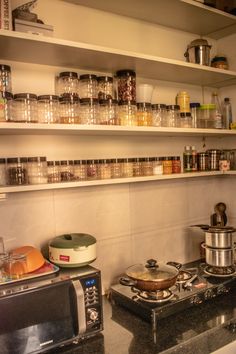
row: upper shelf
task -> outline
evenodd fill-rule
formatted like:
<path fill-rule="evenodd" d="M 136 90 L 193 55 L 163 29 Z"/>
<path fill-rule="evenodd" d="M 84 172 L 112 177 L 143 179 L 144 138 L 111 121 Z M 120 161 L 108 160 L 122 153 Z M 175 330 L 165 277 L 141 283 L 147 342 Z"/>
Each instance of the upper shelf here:
<path fill-rule="evenodd" d="M 64 0 L 64 1 L 97 9 L 150 22 L 176 29 L 201 35 L 202 36 L 207 36 L 216 39 L 222 38 L 236 32 L 236 17 L 227 13 L 210 7 L 193 0 L 121 0 L 117 1 L 97 0 Z"/>
<path fill-rule="evenodd" d="M 152 79 L 204 86 L 214 87 L 218 88 L 236 84 L 236 72 L 227 70 L 218 69 L 206 66 L 184 62 L 179 60 L 171 59 L 150 55 L 89 44 L 59 39 L 12 31 L 0 30 L 0 55 L 1 61 L 6 60 L 57 66 L 103 72 L 112 73 L 120 69 L 128 68 L 136 70 L 137 76 Z"/>

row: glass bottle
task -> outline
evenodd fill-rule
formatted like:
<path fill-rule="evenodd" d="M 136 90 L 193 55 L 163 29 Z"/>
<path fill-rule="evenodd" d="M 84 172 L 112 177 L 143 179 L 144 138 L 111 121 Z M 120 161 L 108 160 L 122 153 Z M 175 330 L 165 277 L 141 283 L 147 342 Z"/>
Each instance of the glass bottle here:
<path fill-rule="evenodd" d="M 216 110 L 214 120 L 214 128 L 218 129 L 222 129 L 223 127 L 223 119 L 222 108 L 220 104 L 219 98 L 217 92 L 213 92 L 212 95 L 212 104 L 215 104 Z"/>
<path fill-rule="evenodd" d="M 231 105 L 230 98 L 226 97 L 223 102 L 223 128 L 226 129 L 231 129 L 232 125 L 232 109 Z"/>
<path fill-rule="evenodd" d="M 190 107 L 192 118 L 192 126 L 193 128 L 197 128 L 197 124 L 199 117 L 198 119 L 199 115 L 199 111 L 200 103 L 196 102 L 192 102 L 191 104 L 190 102 Z"/>
<path fill-rule="evenodd" d="M 185 146 L 183 154 L 183 171 L 186 172 L 190 172 L 192 171 L 191 164 L 192 164 L 191 161 L 191 147 L 189 146 Z"/>
<path fill-rule="evenodd" d="M 195 146 L 191 146 L 191 169 L 193 172 L 197 171 L 197 152 Z"/>

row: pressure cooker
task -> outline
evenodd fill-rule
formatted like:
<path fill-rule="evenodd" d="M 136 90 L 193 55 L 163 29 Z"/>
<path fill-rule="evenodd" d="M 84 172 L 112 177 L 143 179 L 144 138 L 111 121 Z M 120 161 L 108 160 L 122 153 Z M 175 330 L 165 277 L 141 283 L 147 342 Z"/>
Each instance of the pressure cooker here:
<path fill-rule="evenodd" d="M 187 49 L 184 55 L 186 58 L 187 62 L 194 63 L 202 65 L 210 66 L 210 50 L 212 46 L 208 44 L 207 40 L 200 38 L 199 39 L 193 40 L 187 47 Z"/>

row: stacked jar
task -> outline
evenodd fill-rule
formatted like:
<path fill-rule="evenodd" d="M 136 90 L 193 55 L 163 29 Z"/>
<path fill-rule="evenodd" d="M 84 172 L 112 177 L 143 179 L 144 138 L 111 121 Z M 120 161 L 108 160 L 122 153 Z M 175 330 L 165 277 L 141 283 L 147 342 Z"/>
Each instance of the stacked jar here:
<path fill-rule="evenodd" d="M 10 65 L 0 64 L 0 122 L 6 122 L 11 120 L 12 108 L 12 103 L 13 97 L 12 93 L 11 74 L 11 69 Z"/>
<path fill-rule="evenodd" d="M 177 122 L 176 126 L 182 128 L 192 128 L 193 126 L 193 122 L 191 113 L 190 108 L 190 98 L 187 92 L 186 91 L 182 91 L 178 93 L 176 97 L 176 103 L 179 107 L 179 117 L 177 118 Z"/>

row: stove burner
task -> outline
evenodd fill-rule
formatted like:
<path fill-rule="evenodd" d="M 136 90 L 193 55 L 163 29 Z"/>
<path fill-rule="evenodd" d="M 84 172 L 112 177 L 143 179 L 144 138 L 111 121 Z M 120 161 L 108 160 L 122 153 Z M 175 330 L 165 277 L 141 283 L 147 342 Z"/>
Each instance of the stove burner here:
<path fill-rule="evenodd" d="M 142 291 L 137 289 L 133 289 L 132 287 L 132 291 L 136 293 L 136 295 L 134 298 L 143 300 L 148 302 L 157 303 L 162 303 L 167 302 L 171 299 L 173 298 L 174 294 L 169 289 L 156 291 Z"/>
<path fill-rule="evenodd" d="M 208 265 L 208 266 L 205 267 L 204 271 L 206 274 L 218 277 L 229 277 L 236 274 L 236 271 L 234 267 L 233 266 L 223 267 L 217 267 Z"/>
<path fill-rule="evenodd" d="M 180 283 L 184 283 L 189 280 L 192 276 L 193 275 L 189 272 L 184 270 L 180 270 L 177 278 L 176 282 L 182 284 Z"/>

